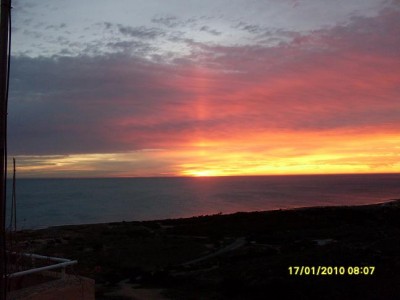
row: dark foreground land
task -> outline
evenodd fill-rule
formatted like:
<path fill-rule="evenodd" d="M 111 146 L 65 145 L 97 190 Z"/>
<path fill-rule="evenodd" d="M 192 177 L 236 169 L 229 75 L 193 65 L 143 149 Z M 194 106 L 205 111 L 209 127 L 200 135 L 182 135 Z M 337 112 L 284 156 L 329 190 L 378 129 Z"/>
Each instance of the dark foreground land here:
<path fill-rule="evenodd" d="M 18 237 L 21 247 L 39 254 L 77 259 L 80 263 L 74 268 L 74 272 L 96 279 L 96 299 L 317 299 L 400 299 L 400 200 L 382 204 L 353 207 L 326 207 L 206 216 L 184 219 L 55 227 L 42 230 L 20 232 Z M 311 269 L 303 268 L 303 275 L 293 275 L 296 271 L 295 266 L 307 266 Z M 318 266 L 333 267 L 324 269 Z M 292 276 L 289 270 L 292 266 Z"/>

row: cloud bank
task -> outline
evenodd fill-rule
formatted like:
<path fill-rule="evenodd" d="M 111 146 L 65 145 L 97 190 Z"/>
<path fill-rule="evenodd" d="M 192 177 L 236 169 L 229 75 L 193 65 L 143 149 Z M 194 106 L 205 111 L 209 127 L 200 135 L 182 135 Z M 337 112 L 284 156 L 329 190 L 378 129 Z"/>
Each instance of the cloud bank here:
<path fill-rule="evenodd" d="M 398 156 L 400 101 L 400 63 L 398 51 L 400 47 L 400 10 L 394 5 L 370 16 L 352 15 L 347 23 L 306 31 L 270 28 L 237 20 L 235 28 L 253 35 L 253 42 L 236 44 L 207 42 L 185 36 L 184 29 L 190 25 L 212 38 L 220 38 L 227 33 L 216 27 L 203 25 L 198 18 L 184 21 L 174 16 L 154 16 L 150 23 L 162 26 L 126 26 L 119 23 L 102 22 L 95 26 L 103 28 L 105 36 L 116 35 L 99 43 L 90 43 L 79 54 L 67 55 L 33 56 L 21 53 L 13 57 L 10 108 L 10 152 L 22 159 L 25 174 L 36 176 L 39 171 L 43 174 L 95 176 L 105 175 L 120 176 L 195 175 L 208 170 L 210 175 L 250 174 L 400 171 Z M 180 43 L 181 50 L 166 51 L 161 41 Z M 65 52 L 74 47 L 66 39 Z M 60 23 L 56 30 L 65 30 L 66 24 Z M 95 50 L 106 46 L 108 51 Z"/>

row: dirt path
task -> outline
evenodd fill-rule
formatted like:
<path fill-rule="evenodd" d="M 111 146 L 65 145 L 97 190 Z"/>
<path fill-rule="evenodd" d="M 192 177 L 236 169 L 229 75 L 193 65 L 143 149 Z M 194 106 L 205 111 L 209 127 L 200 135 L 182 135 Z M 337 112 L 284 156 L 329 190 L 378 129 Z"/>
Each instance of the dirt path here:
<path fill-rule="evenodd" d="M 244 237 L 240 237 L 230 244 L 219 250 L 215 252 L 201 257 L 187 262 L 182 264 L 184 266 L 185 266 L 197 263 L 211 258 L 227 252 L 232 251 L 241 247 L 244 245 L 245 245 L 246 241 Z"/>

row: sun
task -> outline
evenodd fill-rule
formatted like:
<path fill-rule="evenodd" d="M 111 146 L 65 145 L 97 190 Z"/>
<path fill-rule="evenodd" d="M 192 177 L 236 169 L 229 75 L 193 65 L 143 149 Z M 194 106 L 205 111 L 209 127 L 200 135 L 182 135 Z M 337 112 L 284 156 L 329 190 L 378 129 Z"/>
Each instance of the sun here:
<path fill-rule="evenodd" d="M 186 177 L 187 176 L 200 177 L 206 177 L 219 176 L 223 175 L 217 170 L 189 170 L 185 172 Z"/>

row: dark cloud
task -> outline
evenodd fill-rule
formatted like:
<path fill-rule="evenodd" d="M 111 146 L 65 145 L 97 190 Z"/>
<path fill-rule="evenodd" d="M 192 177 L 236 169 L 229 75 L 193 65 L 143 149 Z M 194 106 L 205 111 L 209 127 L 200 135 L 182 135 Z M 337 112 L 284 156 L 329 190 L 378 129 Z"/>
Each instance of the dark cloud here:
<path fill-rule="evenodd" d="M 47 30 L 57 30 L 55 31 L 61 30 L 66 28 L 68 26 L 64 23 L 60 23 L 62 24 L 55 25 L 51 24 L 53 25 L 48 25 L 44 28 Z"/>
<path fill-rule="evenodd" d="M 232 26 L 232 28 L 242 30 L 250 35 L 250 39 L 254 41 L 258 45 L 265 45 L 269 47 L 279 45 L 291 43 L 295 39 L 301 37 L 308 36 L 310 33 L 302 33 L 298 31 L 279 28 L 274 28 L 246 23 L 246 22 L 241 21 L 236 24 Z"/>
<path fill-rule="evenodd" d="M 153 39 L 164 35 L 164 33 L 158 29 L 152 28 L 147 28 L 143 26 L 139 27 L 132 27 L 128 26 L 118 25 L 118 31 L 124 35 L 125 35 L 136 38 L 143 39 Z"/>
<path fill-rule="evenodd" d="M 157 28 L 150 28 L 143 26 L 137 27 L 125 26 L 120 24 L 116 24 L 118 25 L 115 25 L 118 31 L 123 35 L 134 38 L 143 39 L 154 39 L 156 38 L 165 36 L 165 32 Z M 108 26 L 110 25 L 106 25 L 106 29 Z"/>
<path fill-rule="evenodd" d="M 97 57 L 67 57 L 39 58 L 17 57 L 13 59 L 10 105 L 10 151 L 19 154 L 35 153 L 39 154 L 104 152 L 121 150 L 130 147 L 135 150 L 135 144 L 125 145 L 123 141 L 112 142 L 115 128 L 110 127 L 110 122 L 128 116 L 133 118 L 137 116 L 160 114 L 159 107 L 165 107 L 169 101 L 163 99 L 178 91 L 171 91 L 166 88 L 163 80 L 171 70 L 167 67 L 158 67 L 138 58 L 124 55 L 112 55 Z"/>
<path fill-rule="evenodd" d="M 199 22 L 202 21 L 207 20 L 211 20 L 209 19 L 211 18 L 202 16 L 200 17 L 193 17 L 185 19 L 182 19 L 178 17 L 169 15 L 170 16 L 157 16 L 151 19 L 152 22 L 158 25 L 164 26 L 170 29 L 182 29 L 186 27 L 190 27 L 192 28 L 197 27 Z"/>
<path fill-rule="evenodd" d="M 169 28 L 174 28 L 178 27 L 182 25 L 182 22 L 175 16 L 165 16 L 161 17 L 155 17 L 151 19 L 152 22 L 157 24 L 162 25 Z"/>
<path fill-rule="evenodd" d="M 202 26 L 200 29 L 200 31 L 203 31 L 209 33 L 213 35 L 218 36 L 222 34 L 221 32 L 214 29 L 212 29 L 208 26 Z"/>
<path fill-rule="evenodd" d="M 156 51 L 156 48 L 152 47 L 150 43 L 146 43 L 139 41 L 117 41 L 115 42 L 109 42 L 105 45 L 113 51 L 111 52 L 116 52 L 133 53 L 136 55 L 143 57 L 147 55 L 152 51 Z"/>
<path fill-rule="evenodd" d="M 30 10 L 31 9 L 36 7 L 37 5 L 38 7 L 38 3 L 34 2 L 25 1 L 17 0 L 12 0 L 13 15 L 18 14 L 29 14 Z"/>
<path fill-rule="evenodd" d="M 30 30 L 25 29 L 23 32 L 23 34 L 34 38 L 37 39 L 39 39 L 43 37 L 43 34 L 36 31 Z"/>
<path fill-rule="evenodd" d="M 232 27 L 234 28 L 249 32 L 250 33 L 255 34 L 259 34 L 265 31 L 265 29 L 258 25 L 254 25 L 246 23 L 246 22 L 241 21 Z"/>

